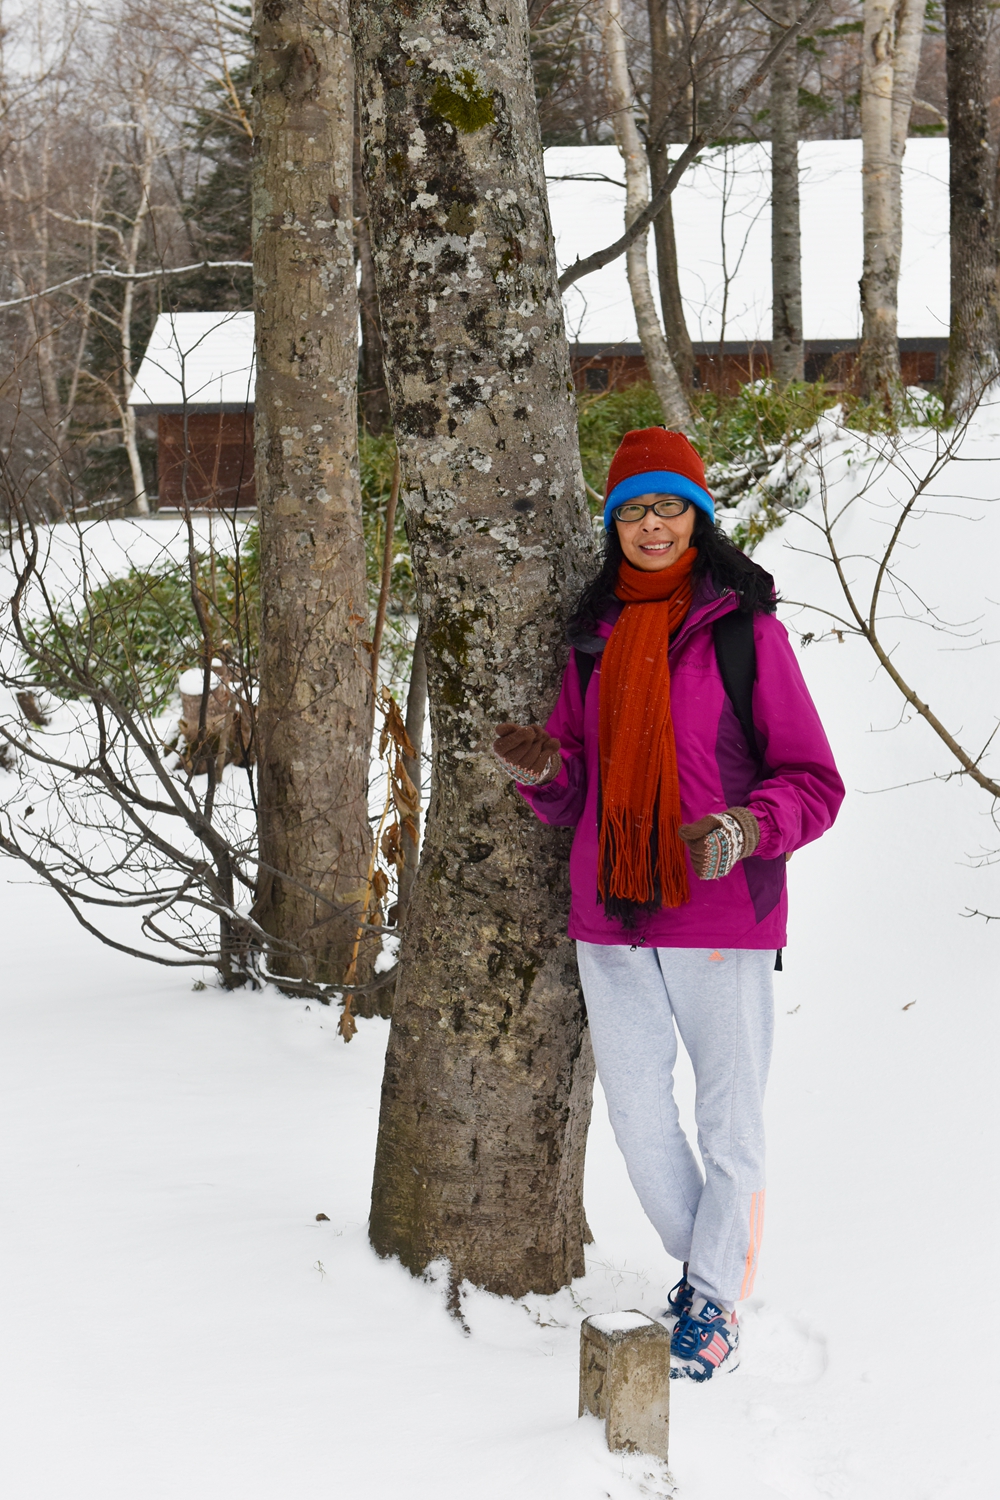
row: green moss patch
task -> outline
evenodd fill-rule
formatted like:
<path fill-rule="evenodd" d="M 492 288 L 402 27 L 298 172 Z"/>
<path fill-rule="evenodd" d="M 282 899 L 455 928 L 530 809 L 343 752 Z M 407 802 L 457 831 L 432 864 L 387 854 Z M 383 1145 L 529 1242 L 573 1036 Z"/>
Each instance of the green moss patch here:
<path fill-rule="evenodd" d="M 475 75 L 471 70 L 465 69 L 458 73 L 453 84 L 439 79 L 429 99 L 429 108 L 436 114 L 450 123 L 459 133 L 472 134 L 495 122 L 493 94 L 485 92 L 480 88 Z"/>

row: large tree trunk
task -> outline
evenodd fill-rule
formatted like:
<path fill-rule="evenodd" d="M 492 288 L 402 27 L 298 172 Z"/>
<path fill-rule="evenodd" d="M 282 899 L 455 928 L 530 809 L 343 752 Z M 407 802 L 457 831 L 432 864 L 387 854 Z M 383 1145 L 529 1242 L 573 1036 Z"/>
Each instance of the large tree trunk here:
<path fill-rule="evenodd" d="M 690 389 L 695 382 L 696 361 L 685 318 L 679 283 L 679 271 L 671 197 L 654 220 L 654 233 L 660 301 L 668 353 L 682 386 Z M 648 160 L 651 189 L 656 193 L 670 169 L 667 135 L 671 108 L 670 85 L 671 69 L 669 15 L 668 0 L 648 0 L 651 60 Z"/>
<path fill-rule="evenodd" d="M 555 270 L 523 0 L 483 0 L 473 9 L 438 3 L 369 4 L 351 0 L 363 114 L 363 152 L 383 327 L 386 376 L 403 473 L 402 493 L 425 634 L 433 745 L 432 791 L 424 846 L 404 940 L 383 1088 L 370 1229 L 373 1246 L 418 1273 L 437 1257 L 448 1258 L 454 1285 L 466 1277 L 499 1293 L 551 1292 L 582 1271 L 584 1145 L 590 1107 L 592 1066 L 572 946 L 566 937 L 568 835 L 538 824 L 490 755 L 495 721 L 544 719 L 557 693 L 566 611 L 595 564 L 577 445 L 575 403 Z"/>
<path fill-rule="evenodd" d="M 998 323 L 998 263 L 994 221 L 995 170 L 990 142 L 990 77 L 985 62 L 988 50 L 991 7 L 979 0 L 948 0 L 946 7 L 946 35 L 950 163 L 951 303 L 950 334 L 946 392 L 949 409 L 960 412 L 996 376 L 1000 362 L 1000 327 Z"/>
<path fill-rule="evenodd" d="M 864 262 L 861 281 L 862 343 L 859 359 L 859 381 L 863 397 L 891 408 L 895 405 L 901 384 L 897 326 L 897 298 L 902 236 L 901 172 L 920 52 L 926 0 L 864 0 L 861 85 L 861 114 L 863 153 Z"/>
<path fill-rule="evenodd" d="M 772 190 L 772 375 L 781 386 L 804 379 L 798 138 L 798 99 L 799 77 L 797 48 L 789 47 L 772 70 L 770 95 Z M 797 0 L 780 0 L 772 12 L 783 28 L 793 24 L 797 18 Z"/>
<path fill-rule="evenodd" d="M 604 47 L 608 66 L 609 92 L 615 138 L 625 166 L 627 227 L 649 202 L 647 161 L 634 116 L 634 97 L 629 73 L 621 0 L 603 0 L 602 26 Z M 635 239 L 626 252 L 627 273 L 639 336 L 648 372 L 661 404 L 667 427 L 683 431 L 690 427 L 691 415 L 687 399 L 671 359 L 659 320 L 651 287 L 648 265 L 648 234 L 648 230 Z"/>
<path fill-rule="evenodd" d="M 371 734 L 370 661 L 364 647 L 368 619 L 357 451 L 357 303 L 353 251 L 352 195 L 353 89 L 346 5 L 335 0 L 258 3 L 255 16 L 256 64 L 253 193 L 253 250 L 257 332 L 255 466 L 261 537 L 259 826 L 262 867 L 257 915 L 274 938 L 278 972 L 336 982 L 344 977 L 365 892 L 370 846 L 366 787 Z"/>

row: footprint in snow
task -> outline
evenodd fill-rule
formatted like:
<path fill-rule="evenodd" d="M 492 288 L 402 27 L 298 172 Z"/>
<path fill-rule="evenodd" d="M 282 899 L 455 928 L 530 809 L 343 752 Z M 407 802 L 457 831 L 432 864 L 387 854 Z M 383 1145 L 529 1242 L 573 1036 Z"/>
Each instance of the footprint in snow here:
<path fill-rule="evenodd" d="M 752 1300 L 741 1313 L 741 1362 L 745 1373 L 781 1384 L 803 1384 L 815 1382 L 821 1378 L 827 1366 L 826 1341 L 801 1321 L 786 1315 L 766 1303 L 755 1304 Z"/>

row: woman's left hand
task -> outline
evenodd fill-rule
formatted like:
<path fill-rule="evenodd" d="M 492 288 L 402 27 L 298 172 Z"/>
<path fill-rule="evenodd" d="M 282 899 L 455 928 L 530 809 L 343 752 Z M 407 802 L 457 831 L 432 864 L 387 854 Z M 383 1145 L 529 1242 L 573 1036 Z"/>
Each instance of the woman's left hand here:
<path fill-rule="evenodd" d="M 680 838 L 687 845 L 695 873 L 701 879 L 717 879 L 729 874 L 739 861 L 753 853 L 759 843 L 760 831 L 757 819 L 747 808 L 732 808 L 722 814 L 706 816 L 694 823 L 683 825 L 678 830 Z"/>

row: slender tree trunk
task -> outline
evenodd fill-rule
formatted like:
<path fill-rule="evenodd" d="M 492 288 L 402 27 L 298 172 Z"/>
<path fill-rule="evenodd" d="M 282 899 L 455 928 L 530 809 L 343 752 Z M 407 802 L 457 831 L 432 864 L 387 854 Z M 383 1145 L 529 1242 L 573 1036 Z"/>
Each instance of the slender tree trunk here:
<path fill-rule="evenodd" d="M 389 420 L 389 406 L 383 370 L 381 330 L 368 217 L 368 210 L 361 166 L 360 137 L 356 110 L 354 141 L 354 202 L 357 256 L 360 270 L 359 302 L 361 337 L 358 376 L 359 402 L 366 428 L 375 435 L 381 435 Z"/>
<path fill-rule="evenodd" d="M 133 493 L 133 505 L 136 515 L 149 515 L 150 509 L 138 447 L 138 435 L 135 409 L 128 404 L 134 382 L 132 321 L 134 313 L 135 283 L 127 280 L 124 289 L 120 324 L 122 372 L 122 436 L 129 464 Z M 137 203 L 134 217 L 125 242 L 125 269 L 132 273 L 136 272 L 150 208 L 150 194 L 156 155 L 156 145 L 149 121 L 149 105 L 147 100 L 140 100 L 138 107 L 142 128 L 142 152 L 137 181 Z"/>
<path fill-rule="evenodd" d="M 257 333 L 255 456 L 261 535 L 261 592 L 259 818 L 262 877 L 257 914 L 274 939 L 277 970 L 333 982 L 344 977 L 365 892 L 370 846 L 367 801 L 371 724 L 370 660 L 364 646 L 368 616 L 357 453 L 357 310 L 352 221 L 353 83 L 346 6 L 337 0 L 287 0 L 281 5 L 259 0 L 254 23 L 256 50 L 253 248 Z"/>
<path fill-rule="evenodd" d="M 861 102 L 863 162 L 864 261 L 861 281 L 862 343 L 859 359 L 859 383 L 864 398 L 892 408 L 897 400 L 901 382 L 898 345 L 897 302 L 902 236 L 901 172 L 920 51 L 926 0 L 864 0 L 864 27 L 862 47 Z"/>
<path fill-rule="evenodd" d="M 688 390 L 694 385 L 696 370 L 695 356 L 686 323 L 679 284 L 679 271 L 671 197 L 653 222 L 661 310 L 668 352 L 681 384 Z M 651 189 L 656 192 L 669 172 L 668 137 L 671 68 L 668 0 L 648 0 L 651 58 L 651 67 L 648 160 Z"/>
<path fill-rule="evenodd" d="M 1000 329 L 998 317 L 998 260 L 994 221 L 995 170 L 990 142 L 990 78 L 984 62 L 988 54 L 991 7 L 980 0 L 946 0 L 946 32 L 950 165 L 951 312 L 946 396 L 949 409 L 959 412 L 996 376 L 1000 362 Z"/>
<path fill-rule="evenodd" d="M 804 379 L 798 138 L 798 99 L 799 77 L 797 48 L 789 48 L 776 64 L 771 75 L 770 103 L 771 125 L 772 199 L 772 374 L 780 386 Z M 784 28 L 797 20 L 797 0 L 780 0 L 771 12 Z"/>
<path fill-rule="evenodd" d="M 572 947 L 566 936 L 567 835 L 537 823 L 489 753 L 495 721 L 544 719 L 558 690 L 565 616 L 594 562 L 577 442 L 576 413 L 546 199 L 524 0 L 489 0 L 458 10 L 444 0 L 376 5 L 351 0 L 362 103 L 363 152 L 385 346 L 385 371 L 403 472 L 402 492 L 424 627 L 433 739 L 432 792 L 423 852 L 410 907 L 384 1077 L 370 1228 L 374 1248 L 420 1273 L 437 1256 L 449 1260 L 454 1286 L 464 1277 L 504 1294 L 555 1290 L 583 1269 L 582 1175 L 593 1068 Z"/>
<path fill-rule="evenodd" d="M 609 90 L 615 139 L 624 162 L 626 183 L 626 227 L 645 208 L 649 200 L 647 162 L 634 116 L 634 96 L 629 73 L 621 0 L 603 0 L 602 28 L 605 53 L 608 65 Z M 626 267 L 639 336 L 648 372 L 661 404 L 667 426 L 682 431 L 690 427 L 691 413 L 684 391 L 670 357 L 653 298 L 648 266 L 648 230 L 637 237 L 626 251 Z"/>

